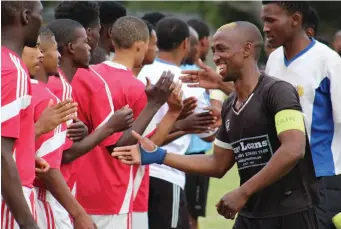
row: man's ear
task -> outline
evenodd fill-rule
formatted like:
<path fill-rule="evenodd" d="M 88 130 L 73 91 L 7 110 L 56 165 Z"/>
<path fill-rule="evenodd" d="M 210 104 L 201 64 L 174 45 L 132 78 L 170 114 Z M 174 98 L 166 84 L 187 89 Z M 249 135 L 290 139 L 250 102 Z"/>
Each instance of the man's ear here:
<path fill-rule="evenodd" d="M 73 56 L 75 53 L 75 52 L 73 44 L 70 42 L 69 42 L 67 46 L 67 49 L 68 53 L 72 54 Z"/>
<path fill-rule="evenodd" d="M 21 15 L 21 23 L 24 25 L 28 25 L 30 18 L 29 11 L 26 9 L 22 11 L 20 17 Z"/>
<path fill-rule="evenodd" d="M 87 28 L 86 30 L 87 36 L 88 41 L 91 41 L 92 36 L 92 32 L 91 28 Z"/>
<path fill-rule="evenodd" d="M 112 36 L 112 25 L 108 26 L 105 27 L 103 25 L 104 28 L 102 29 L 106 29 L 106 34 L 107 38 L 111 38 Z"/>
<path fill-rule="evenodd" d="M 251 54 L 252 45 L 249 41 L 248 43 L 246 43 L 244 47 L 243 54 L 244 58 L 249 57 Z"/>

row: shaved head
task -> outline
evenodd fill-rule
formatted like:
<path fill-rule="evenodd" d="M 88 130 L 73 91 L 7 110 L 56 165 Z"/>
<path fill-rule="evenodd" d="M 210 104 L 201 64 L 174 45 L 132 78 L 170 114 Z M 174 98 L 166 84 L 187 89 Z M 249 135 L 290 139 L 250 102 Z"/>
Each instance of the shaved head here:
<path fill-rule="evenodd" d="M 243 43 L 251 43 L 254 48 L 254 56 L 257 61 L 258 59 L 263 46 L 263 38 L 261 33 L 259 29 L 253 24 L 249 22 L 245 21 L 236 21 L 238 22 L 234 22 L 226 24 L 220 27 L 217 31 L 217 32 L 230 33 L 234 33 L 232 34 L 238 38 L 236 39 Z"/>
<path fill-rule="evenodd" d="M 244 21 L 237 21 L 221 26 L 214 35 L 212 41 L 213 60 L 218 68 L 219 73 L 225 82 L 238 80 L 242 74 L 243 69 L 247 68 L 251 68 L 256 65 L 261 51 L 263 47 L 263 39 L 259 29 L 252 23 Z"/>

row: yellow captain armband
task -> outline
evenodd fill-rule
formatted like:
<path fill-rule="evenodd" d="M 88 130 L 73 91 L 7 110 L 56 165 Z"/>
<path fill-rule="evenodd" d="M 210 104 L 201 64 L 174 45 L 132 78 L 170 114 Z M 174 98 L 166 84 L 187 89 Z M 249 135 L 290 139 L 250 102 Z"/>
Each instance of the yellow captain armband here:
<path fill-rule="evenodd" d="M 304 122 L 303 113 L 299 111 L 295 110 L 291 110 L 287 109 L 288 110 L 283 110 L 279 112 L 275 115 L 275 122 L 277 133 L 278 135 L 283 132 L 289 130 L 300 130 L 305 133 L 305 129 Z"/>

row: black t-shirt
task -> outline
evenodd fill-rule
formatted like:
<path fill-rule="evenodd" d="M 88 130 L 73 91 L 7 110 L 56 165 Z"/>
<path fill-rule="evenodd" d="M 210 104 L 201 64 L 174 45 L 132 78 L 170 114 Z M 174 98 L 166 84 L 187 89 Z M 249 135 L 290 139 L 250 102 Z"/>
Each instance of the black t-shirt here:
<path fill-rule="evenodd" d="M 223 103 L 222 114 L 223 124 L 219 130 L 216 138 L 217 140 L 216 144 L 224 148 L 233 150 L 240 177 L 241 185 L 261 170 L 267 163 L 280 146 L 280 142 L 277 133 L 275 125 L 275 116 L 279 111 L 287 109 L 302 111 L 299 101 L 298 95 L 294 87 L 290 84 L 262 74 L 256 87 L 253 92 L 237 112 L 234 108 L 237 97 L 235 93 L 231 94 L 227 100 Z M 281 216 L 297 212 L 303 211 L 317 204 L 318 199 L 317 194 L 317 186 L 308 139 L 307 140 L 305 156 L 288 174 L 276 182 L 264 189 L 252 195 L 239 214 L 246 217 L 255 218 L 260 218 Z"/>

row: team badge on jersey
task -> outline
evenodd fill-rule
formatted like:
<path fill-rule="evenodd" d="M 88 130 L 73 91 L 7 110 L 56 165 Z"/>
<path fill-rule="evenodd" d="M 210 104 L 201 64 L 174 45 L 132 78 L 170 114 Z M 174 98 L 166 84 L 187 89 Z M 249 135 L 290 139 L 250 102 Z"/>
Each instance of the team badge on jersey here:
<path fill-rule="evenodd" d="M 227 133 L 230 129 L 229 128 L 230 124 L 230 120 L 229 119 L 225 122 L 226 131 Z"/>

